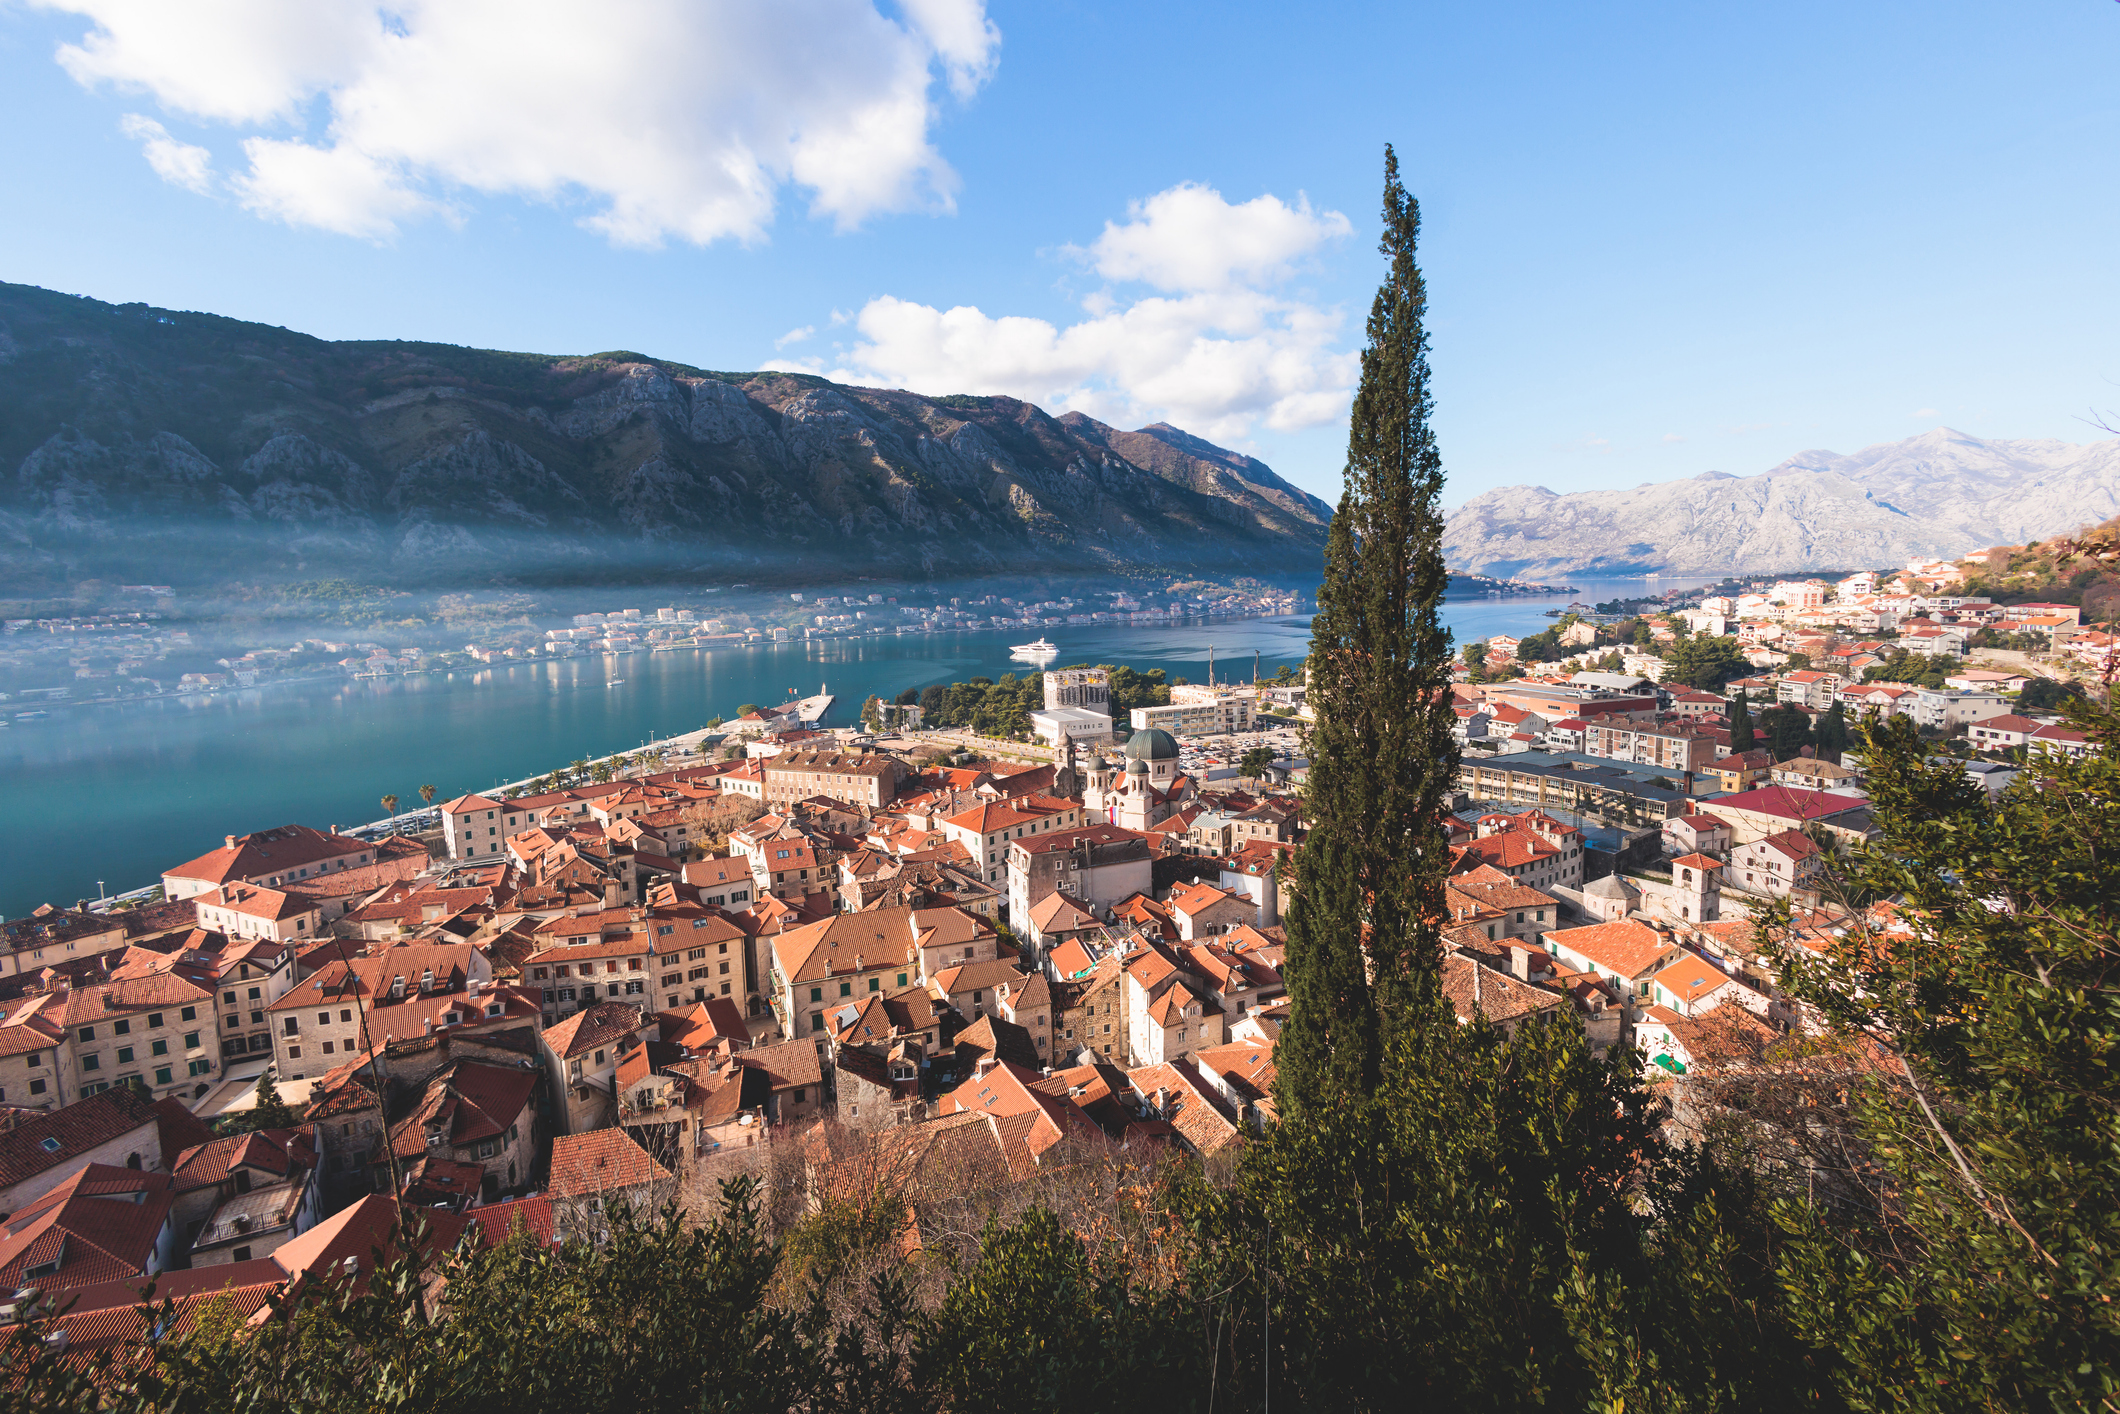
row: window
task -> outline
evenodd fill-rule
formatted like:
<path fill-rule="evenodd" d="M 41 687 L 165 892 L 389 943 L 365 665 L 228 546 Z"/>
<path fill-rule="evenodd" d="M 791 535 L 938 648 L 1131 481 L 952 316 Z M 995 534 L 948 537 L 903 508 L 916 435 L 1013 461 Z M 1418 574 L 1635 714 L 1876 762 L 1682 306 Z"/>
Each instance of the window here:
<path fill-rule="evenodd" d="M 189 1062 L 188 1074 L 193 1077 L 211 1073 L 213 1068 L 211 1060 L 200 1059 Z"/>
<path fill-rule="evenodd" d="M 821 1002 L 823 999 L 823 989 L 820 987 L 812 987 L 810 993 L 810 1000 L 814 1002 Z"/>
<path fill-rule="evenodd" d="M 134 1048 L 128 1046 L 117 1049 L 116 1059 L 119 1064 L 127 1064 L 132 1062 L 134 1058 Z"/>
<path fill-rule="evenodd" d="M 806 1098 L 806 1088 L 798 1088 L 794 1091 L 793 1098 L 794 1103 L 800 1104 L 805 1102 Z"/>
<path fill-rule="evenodd" d="M 100 1069 L 100 1056 L 93 1053 L 82 1055 L 80 1062 L 80 1068 L 85 1071 L 92 1071 Z"/>
<path fill-rule="evenodd" d="M 46 1081 L 40 1078 L 32 1078 L 29 1083 L 29 1093 L 33 1095 L 41 1095 L 46 1093 L 47 1085 Z"/>
<path fill-rule="evenodd" d="M 85 1042 L 93 1041 L 95 1037 L 94 1027 L 90 1026 L 84 1026 L 79 1029 L 78 1034 L 78 1040 Z"/>
<path fill-rule="evenodd" d="M 839 984 L 839 996 L 846 997 L 852 995 L 853 989 L 851 981 L 844 981 Z"/>
<path fill-rule="evenodd" d="M 236 991 L 230 990 L 223 993 L 223 1000 L 226 1005 L 235 1005 L 238 999 Z"/>
<path fill-rule="evenodd" d="M 187 1049 L 198 1049 L 200 1045 L 200 1033 L 195 1032 L 184 1034 L 184 1044 Z"/>
<path fill-rule="evenodd" d="M 40 1147 L 49 1153 L 56 1153 L 62 1147 L 62 1143 L 57 1137 L 47 1137 L 40 1141 Z"/>
<path fill-rule="evenodd" d="M 897 987 L 904 989 L 908 984 L 908 974 L 904 972 L 897 974 L 896 983 Z"/>
<path fill-rule="evenodd" d="M 351 1009 L 341 1009 L 339 1016 L 341 1023 L 352 1023 L 353 1017 Z"/>
<path fill-rule="evenodd" d="M 299 1046 L 290 1046 L 288 1049 L 288 1055 L 290 1059 L 299 1059 L 301 1055 L 301 1051 Z"/>
<path fill-rule="evenodd" d="M 811 1017 L 811 1029 L 814 1033 L 824 1031 L 824 1016 L 820 1013 L 813 1013 Z"/>
<path fill-rule="evenodd" d="M 114 1034 L 123 1036 L 130 1033 L 130 1023 L 129 1019 L 119 1019 L 114 1024 Z"/>
<path fill-rule="evenodd" d="M 328 1055 L 333 1053 L 334 1042 L 328 1040 L 322 1043 L 322 1050 L 324 1054 Z"/>
<path fill-rule="evenodd" d="M 253 987 L 248 990 L 248 999 L 253 1000 L 261 1000 L 261 988 Z M 151 1018 L 150 1025 L 159 1025 L 159 1018 Z"/>
<path fill-rule="evenodd" d="M 172 1066 L 163 1066 L 155 1068 L 154 1075 L 154 1083 L 159 1086 L 165 1086 L 173 1083 Z"/>
<path fill-rule="evenodd" d="M 197 1020 L 196 1013 L 197 1010 L 195 1006 L 186 1006 L 180 1010 L 180 1016 L 183 1021 L 189 1022 Z"/>

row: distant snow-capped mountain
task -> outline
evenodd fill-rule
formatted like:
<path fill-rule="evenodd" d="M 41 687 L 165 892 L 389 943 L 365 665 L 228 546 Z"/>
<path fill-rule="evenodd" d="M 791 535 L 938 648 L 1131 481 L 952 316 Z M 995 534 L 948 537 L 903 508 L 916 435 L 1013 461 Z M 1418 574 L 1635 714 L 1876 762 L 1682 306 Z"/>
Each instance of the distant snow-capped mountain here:
<path fill-rule="evenodd" d="M 1463 571 L 1534 578 L 1569 574 L 1666 572 L 1717 573 L 1889 564 L 1917 555 L 1943 556 L 2066 533 L 2120 512 L 2120 439 L 2082 445 L 2052 440 L 1984 440 L 1946 428 L 1901 441 L 1871 446 L 1849 456 L 1823 450 L 1804 451 L 1761 474 L 1742 478 L 1719 472 L 1631 489 L 1558 494 L 1542 487 L 1513 486 L 1482 493 L 1449 514 L 1444 544 L 1450 566 Z"/>

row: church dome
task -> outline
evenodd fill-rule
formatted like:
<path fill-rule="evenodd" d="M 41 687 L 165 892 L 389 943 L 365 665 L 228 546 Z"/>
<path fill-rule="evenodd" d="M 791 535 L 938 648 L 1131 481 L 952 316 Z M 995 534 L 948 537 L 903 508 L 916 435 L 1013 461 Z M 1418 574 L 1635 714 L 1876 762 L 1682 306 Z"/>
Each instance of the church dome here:
<path fill-rule="evenodd" d="M 1129 760 L 1125 770 L 1130 775 L 1139 775 L 1146 776 L 1148 772 L 1148 766 L 1146 761 L 1137 757 Z"/>
<path fill-rule="evenodd" d="M 1179 755 L 1179 747 L 1173 738 L 1161 729 L 1149 728 L 1132 733 L 1125 746 L 1124 753 L 1129 762 L 1175 760 Z"/>

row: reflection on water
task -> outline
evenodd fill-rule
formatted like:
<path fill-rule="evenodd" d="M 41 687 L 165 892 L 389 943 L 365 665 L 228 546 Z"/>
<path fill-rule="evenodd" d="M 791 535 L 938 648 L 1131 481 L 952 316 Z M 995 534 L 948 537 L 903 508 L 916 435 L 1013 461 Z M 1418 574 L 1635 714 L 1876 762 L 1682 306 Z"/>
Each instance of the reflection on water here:
<path fill-rule="evenodd" d="M 0 730 L 0 777 L 7 809 L 0 816 L 0 912 L 14 917 L 47 900 L 64 903 L 139 886 L 231 834 L 282 824 L 351 825 L 379 817 L 385 793 L 415 802 L 419 785 L 433 783 L 444 797 L 538 774 L 572 760 L 638 748 L 656 737 L 692 730 L 747 703 L 768 704 L 826 689 L 838 697 L 827 724 L 851 723 L 866 698 L 965 678 L 1037 671 L 1009 654 L 1020 629 L 527 662 L 397 678 L 316 681 L 105 706 L 68 708 Z M 1300 672 L 1308 641 L 1308 618 L 1219 621 L 1156 627 L 1052 628 L 1057 663 L 1123 663 L 1205 683 L 1211 652 L 1217 682 L 1272 675 L 1284 664 Z M 1477 600 L 1448 605 L 1446 619 L 1463 642 L 1500 632 L 1534 633 L 1553 600 Z M 1584 585 L 1585 598 L 1608 597 L 1620 587 Z"/>

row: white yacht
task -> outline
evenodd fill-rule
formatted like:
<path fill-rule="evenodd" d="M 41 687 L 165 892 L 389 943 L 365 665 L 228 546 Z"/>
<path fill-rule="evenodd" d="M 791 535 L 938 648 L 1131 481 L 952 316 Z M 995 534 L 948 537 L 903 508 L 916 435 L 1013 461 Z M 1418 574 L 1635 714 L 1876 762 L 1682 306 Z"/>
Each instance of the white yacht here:
<path fill-rule="evenodd" d="M 1011 657 L 1026 659 L 1047 659 L 1059 656 L 1059 647 L 1042 636 L 1032 642 L 1011 647 Z"/>

